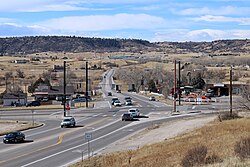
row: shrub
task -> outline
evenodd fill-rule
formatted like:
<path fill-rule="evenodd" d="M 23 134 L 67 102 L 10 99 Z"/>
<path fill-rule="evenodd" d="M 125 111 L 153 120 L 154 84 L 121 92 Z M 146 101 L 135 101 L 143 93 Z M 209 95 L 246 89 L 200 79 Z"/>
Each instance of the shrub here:
<path fill-rule="evenodd" d="M 241 118 L 238 114 L 239 113 L 232 113 L 232 115 L 228 112 L 223 114 L 218 115 L 220 121 L 226 120 L 230 120 L 234 119 Z"/>
<path fill-rule="evenodd" d="M 205 163 L 208 164 L 218 163 L 223 161 L 218 155 L 214 154 L 211 155 L 207 157 L 206 158 Z"/>
<path fill-rule="evenodd" d="M 234 150 L 236 154 L 237 155 L 241 158 L 243 159 L 244 158 L 249 158 L 250 156 L 250 137 L 246 138 L 244 138 L 240 140 L 240 141 L 235 144 L 234 149 Z"/>
<path fill-rule="evenodd" d="M 188 150 L 188 151 L 182 160 L 182 166 L 185 167 L 190 167 L 196 165 L 200 165 L 205 163 L 205 159 L 207 154 L 207 147 L 202 145 L 203 146 L 199 146 L 194 148 L 190 150 Z"/>

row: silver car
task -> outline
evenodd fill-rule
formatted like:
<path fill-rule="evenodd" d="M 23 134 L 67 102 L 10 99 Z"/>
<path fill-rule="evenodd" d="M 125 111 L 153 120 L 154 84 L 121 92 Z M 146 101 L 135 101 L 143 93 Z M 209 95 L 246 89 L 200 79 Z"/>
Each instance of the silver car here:
<path fill-rule="evenodd" d="M 66 127 L 75 127 L 76 123 L 75 119 L 73 118 L 75 117 L 69 116 L 66 117 L 65 116 L 61 123 L 61 128 Z"/>

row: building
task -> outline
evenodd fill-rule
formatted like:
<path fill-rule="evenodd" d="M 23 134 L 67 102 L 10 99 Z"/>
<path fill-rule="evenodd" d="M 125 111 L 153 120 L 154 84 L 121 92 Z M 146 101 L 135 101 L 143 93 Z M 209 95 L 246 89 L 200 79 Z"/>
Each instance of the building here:
<path fill-rule="evenodd" d="M 38 87 L 33 94 L 34 95 L 36 100 L 39 100 L 44 98 L 45 97 L 46 97 L 51 100 L 55 100 L 57 96 L 58 97 L 62 97 L 64 94 L 64 87 L 62 86 L 50 86 L 42 85 L 42 84 L 38 86 Z M 72 86 L 66 86 L 66 90 L 65 95 L 68 96 L 72 96 L 74 93 L 74 87 Z"/>
<path fill-rule="evenodd" d="M 27 93 L 7 93 L 3 95 L 3 105 L 6 106 L 21 105 L 25 105 L 27 101 Z"/>
<path fill-rule="evenodd" d="M 207 91 L 208 89 L 213 90 L 215 96 L 228 96 L 230 92 L 230 84 L 228 83 L 220 83 L 216 84 L 207 84 L 206 87 Z M 245 86 L 247 85 L 244 83 L 234 83 L 233 81 L 232 86 L 232 94 L 240 95 L 242 93 L 243 89 L 244 85 Z"/>

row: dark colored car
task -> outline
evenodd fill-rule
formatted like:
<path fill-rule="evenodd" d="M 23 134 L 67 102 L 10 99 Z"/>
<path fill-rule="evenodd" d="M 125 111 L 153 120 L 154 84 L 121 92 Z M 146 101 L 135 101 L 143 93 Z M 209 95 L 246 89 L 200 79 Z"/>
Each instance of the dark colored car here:
<path fill-rule="evenodd" d="M 122 121 L 128 121 L 126 120 L 131 121 L 133 120 L 133 117 L 131 113 L 124 113 L 122 116 Z"/>
<path fill-rule="evenodd" d="M 16 131 L 18 132 L 11 132 L 5 135 L 3 139 L 3 143 L 12 143 L 23 142 L 25 140 L 25 136 L 22 132 Z"/>
<path fill-rule="evenodd" d="M 108 92 L 108 96 L 112 96 L 112 92 Z"/>
<path fill-rule="evenodd" d="M 29 101 L 26 105 L 26 107 L 36 106 L 40 106 L 40 101 L 31 101 L 30 103 Z"/>

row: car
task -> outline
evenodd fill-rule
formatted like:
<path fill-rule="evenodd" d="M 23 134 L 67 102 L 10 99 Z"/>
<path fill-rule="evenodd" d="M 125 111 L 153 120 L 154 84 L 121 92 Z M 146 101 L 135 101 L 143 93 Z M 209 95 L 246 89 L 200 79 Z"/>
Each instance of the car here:
<path fill-rule="evenodd" d="M 36 100 L 34 101 L 28 102 L 26 103 L 26 107 L 36 106 L 40 106 L 40 101 Z"/>
<path fill-rule="evenodd" d="M 113 97 L 111 101 L 111 104 L 114 105 L 114 103 L 116 100 L 120 100 L 116 97 Z"/>
<path fill-rule="evenodd" d="M 125 105 L 133 105 L 132 100 L 126 100 L 125 103 Z"/>
<path fill-rule="evenodd" d="M 61 123 L 61 128 L 66 127 L 75 127 L 76 123 L 75 119 L 73 118 L 75 117 L 69 116 L 66 117 L 65 116 Z"/>
<path fill-rule="evenodd" d="M 3 143 L 11 143 L 24 142 L 25 138 L 25 136 L 22 132 L 18 131 L 14 132 L 11 132 L 6 134 L 3 139 Z"/>
<path fill-rule="evenodd" d="M 74 103 L 81 102 L 86 102 L 86 98 L 84 97 L 78 97 L 80 98 L 73 99 L 72 102 L 76 102 Z"/>
<path fill-rule="evenodd" d="M 108 92 L 108 96 L 112 96 L 112 92 Z"/>
<path fill-rule="evenodd" d="M 129 96 L 125 96 L 124 100 L 127 101 L 127 100 L 131 100 L 133 99 Z"/>
<path fill-rule="evenodd" d="M 129 113 L 134 117 L 139 117 L 140 116 L 140 112 L 139 109 L 135 108 L 132 108 L 128 110 L 128 114 Z"/>
<path fill-rule="evenodd" d="M 120 93 L 121 93 L 121 90 L 118 90 L 115 92 Z"/>
<path fill-rule="evenodd" d="M 132 114 L 128 113 L 124 113 L 122 116 L 122 121 L 132 121 L 133 119 L 133 118 Z"/>
<path fill-rule="evenodd" d="M 48 97 L 42 97 L 44 98 L 40 101 L 43 102 L 48 102 L 49 101 Z"/>
<path fill-rule="evenodd" d="M 154 96 L 150 96 L 149 99 L 149 101 L 155 101 L 156 100 Z"/>
<path fill-rule="evenodd" d="M 114 101 L 114 106 L 121 106 L 122 105 L 120 101 L 119 100 L 115 100 L 117 101 Z"/>

